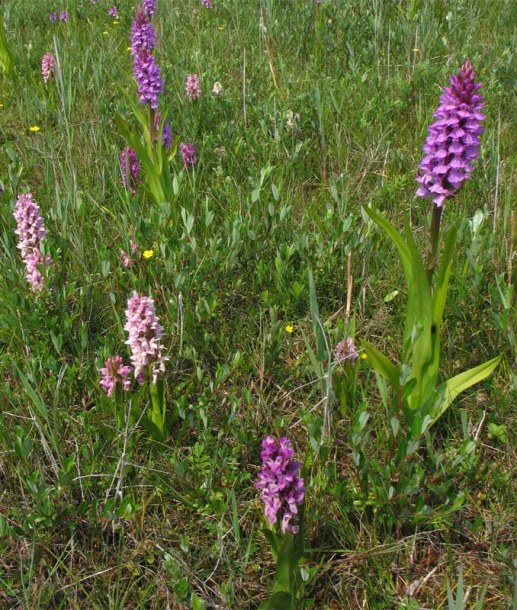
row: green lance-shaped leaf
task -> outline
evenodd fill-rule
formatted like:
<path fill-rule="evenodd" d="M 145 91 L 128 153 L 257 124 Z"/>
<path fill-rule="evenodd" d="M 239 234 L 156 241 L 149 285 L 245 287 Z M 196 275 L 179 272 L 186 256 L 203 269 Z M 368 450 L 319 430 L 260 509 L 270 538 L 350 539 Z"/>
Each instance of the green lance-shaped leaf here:
<path fill-rule="evenodd" d="M 120 92 L 125 98 L 133 114 L 142 128 L 145 145 L 140 138 L 129 130 L 125 121 L 120 115 L 115 118 L 122 134 L 129 144 L 136 152 L 142 167 L 146 182 L 151 195 L 157 204 L 162 204 L 166 202 L 172 202 L 174 198 L 174 192 L 169 161 L 169 157 L 163 156 L 162 136 L 166 115 L 162 114 L 157 134 L 151 133 L 151 123 L 153 115 L 148 108 L 144 111 L 125 90 L 119 87 Z M 157 143 L 153 140 L 156 134 Z M 177 146 L 176 138 L 173 146 Z"/>
<path fill-rule="evenodd" d="M 407 400 L 411 408 L 420 408 L 425 401 L 432 395 L 436 384 L 436 377 L 426 374 L 433 359 L 432 342 L 432 302 L 430 285 L 424 264 L 412 235 L 407 217 L 405 217 L 405 234 L 411 257 L 411 282 L 408 278 L 408 301 L 406 317 L 405 340 L 409 337 L 416 325 L 420 328 L 418 334 L 412 345 L 411 363 L 412 367 L 412 374 L 417 382 L 413 391 Z"/>
<path fill-rule="evenodd" d="M 259 610 L 293 610 L 293 600 L 291 594 L 283 591 L 275 593 L 265 602 L 259 606 Z"/>
<path fill-rule="evenodd" d="M 432 321 L 431 291 L 423 262 L 413 239 L 407 218 L 405 220 L 405 240 L 400 234 L 383 216 L 375 212 L 370 208 L 365 208 L 366 212 L 384 231 L 396 246 L 403 269 L 408 287 L 408 299 L 404 332 L 404 345 L 411 345 L 411 352 L 405 356 L 412 363 L 412 376 L 418 381 L 408 401 L 411 408 L 419 408 L 425 401 L 434 388 L 429 378 L 425 376 L 425 371 L 432 361 L 431 327 Z M 419 328 L 418 334 L 412 338 L 415 327 Z"/>
<path fill-rule="evenodd" d="M 168 197 L 162 185 L 161 178 L 156 169 L 153 159 L 149 154 L 146 146 L 143 145 L 139 137 L 130 131 L 127 126 L 126 122 L 123 117 L 117 114 L 116 119 L 117 124 L 122 135 L 129 145 L 136 153 L 142 168 L 147 185 L 152 196 L 156 203 L 161 204 L 166 201 L 172 201 Z"/>
<path fill-rule="evenodd" d="M 398 390 L 400 385 L 400 374 L 398 369 L 385 355 L 372 345 L 362 339 L 361 345 L 375 370 L 389 381 L 395 390 Z"/>
<path fill-rule="evenodd" d="M 298 559 L 295 548 L 295 536 L 289 532 L 284 535 L 284 540 L 278 555 L 273 587 L 273 594 L 281 592 L 285 592 L 294 595 L 294 588 L 296 577 L 296 572 L 298 565 Z"/>
<path fill-rule="evenodd" d="M 470 387 L 486 379 L 495 369 L 500 362 L 501 356 L 496 357 L 474 368 L 460 374 L 450 379 L 441 385 L 437 390 L 438 395 L 442 397 L 437 406 L 432 414 L 433 423 L 437 421 L 445 412 L 459 394 Z"/>
<path fill-rule="evenodd" d="M 447 294 L 450 275 L 452 268 L 453 257 L 455 253 L 455 249 L 459 226 L 458 220 L 451 226 L 446 235 L 444 242 L 444 246 L 442 254 L 442 260 L 436 280 L 436 284 L 433 291 L 432 309 L 433 317 L 433 322 L 440 325 L 442 318 L 445 306 Z"/>
<path fill-rule="evenodd" d="M 5 33 L 3 17 L 4 16 L 0 15 L 0 64 L 4 72 L 8 75 L 10 74 L 12 65 L 12 55 L 9 49 Z"/>
<path fill-rule="evenodd" d="M 450 228 L 445 237 L 442 255 L 442 261 L 438 273 L 436 277 L 436 281 L 432 296 L 432 331 L 431 335 L 432 349 L 432 359 L 429 365 L 425 371 L 426 382 L 424 384 L 431 388 L 435 387 L 438 375 L 440 359 L 440 338 L 442 321 L 447 295 L 449 282 L 459 227 L 459 222 L 455 222 Z"/>
<path fill-rule="evenodd" d="M 164 385 L 163 380 L 157 380 L 156 383 L 149 382 L 149 390 L 151 401 L 151 408 L 148 418 L 156 429 L 155 436 L 156 440 L 160 441 L 164 441 L 167 435 L 166 424 L 166 404 L 164 392 Z"/>

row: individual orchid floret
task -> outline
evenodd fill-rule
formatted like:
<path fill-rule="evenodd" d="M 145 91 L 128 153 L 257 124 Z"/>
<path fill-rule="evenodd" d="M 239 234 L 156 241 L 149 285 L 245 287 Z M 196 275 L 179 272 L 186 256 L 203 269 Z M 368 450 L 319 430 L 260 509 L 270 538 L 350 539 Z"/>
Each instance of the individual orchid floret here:
<path fill-rule="evenodd" d="M 61 11 L 59 15 L 59 19 L 63 22 L 67 22 L 69 19 L 69 13 L 66 11 Z"/>
<path fill-rule="evenodd" d="M 119 8 L 115 5 L 108 10 L 108 15 L 114 19 L 117 19 L 119 16 L 118 9 Z"/>
<path fill-rule="evenodd" d="M 53 55 L 50 53 L 45 53 L 42 58 L 41 68 L 43 79 L 46 84 L 54 73 L 55 69 L 55 61 Z"/>
<path fill-rule="evenodd" d="M 186 79 L 185 90 L 187 96 L 190 100 L 194 100 L 199 98 L 201 94 L 200 82 L 198 74 L 189 74 Z"/>
<path fill-rule="evenodd" d="M 122 356 L 117 355 L 106 360 L 104 367 L 100 368 L 100 372 L 102 376 L 100 383 L 101 386 L 106 393 L 108 397 L 112 396 L 116 390 L 117 386 L 119 386 L 125 391 L 129 391 L 131 384 L 129 377 L 131 373 L 131 367 L 123 364 Z"/>
<path fill-rule="evenodd" d="M 55 12 L 53 12 L 49 14 L 49 19 L 52 23 L 56 23 L 58 20 L 58 14 Z"/>
<path fill-rule="evenodd" d="M 255 485 L 261 492 L 260 497 L 264 503 L 265 515 L 271 525 L 277 525 L 280 519 L 280 528 L 282 533 L 289 531 L 295 534 L 299 531 L 299 526 L 292 523 L 298 513 L 298 508 L 304 500 L 305 492 L 304 479 L 298 476 L 301 464 L 292 459 L 294 452 L 290 441 L 285 436 L 278 440 L 271 436 L 267 436 L 263 439 L 261 452 L 262 466 L 258 480 Z"/>
<path fill-rule="evenodd" d="M 212 1 L 213 0 L 201 0 L 202 3 L 204 7 L 209 9 L 213 8 Z"/>
<path fill-rule="evenodd" d="M 334 352 L 336 361 L 341 364 L 347 361 L 355 362 L 359 356 L 359 355 L 353 340 L 350 336 L 343 340 L 337 344 Z"/>
<path fill-rule="evenodd" d="M 134 59 L 142 49 L 146 49 L 148 52 L 152 52 L 156 46 L 156 31 L 153 25 L 149 21 L 143 9 L 140 6 L 136 11 L 131 30 L 131 52 Z"/>
<path fill-rule="evenodd" d="M 134 59 L 134 73 L 138 88 L 139 100 L 140 104 L 149 104 L 152 109 L 158 109 L 158 95 L 163 92 L 164 86 L 160 70 L 153 55 L 146 49 L 141 49 Z"/>
<path fill-rule="evenodd" d="M 196 150 L 193 144 L 187 143 L 180 143 L 180 151 L 184 164 L 185 168 L 189 168 L 194 166 L 197 162 Z"/>
<path fill-rule="evenodd" d="M 477 159 L 482 131 L 481 123 L 486 117 L 480 112 L 484 105 L 484 98 L 478 92 L 483 84 L 475 82 L 476 75 L 469 60 L 466 60 L 458 74 L 451 77 L 451 86 L 444 88 L 438 108 L 433 115 L 438 119 L 430 126 L 423 150 L 425 155 L 420 165 L 417 181 L 421 184 L 416 193 L 418 196 L 431 198 L 436 207 L 442 207 L 446 200 L 456 195 L 465 180 L 469 178 L 473 168 L 473 163 Z"/>
<path fill-rule="evenodd" d="M 145 381 L 146 370 L 151 366 L 153 384 L 157 381 L 159 375 L 164 372 L 166 359 L 162 354 L 162 347 L 160 341 L 163 330 L 156 315 L 154 302 L 152 298 L 140 295 L 134 291 L 132 296 L 128 301 L 126 311 L 126 323 L 124 328 L 128 333 L 126 344 L 130 346 L 132 352 L 131 359 L 136 379 L 140 382 Z"/>
<path fill-rule="evenodd" d="M 128 188 L 133 195 L 136 193 L 136 187 L 139 183 L 140 166 L 136 152 L 131 147 L 126 147 L 121 151 L 120 161 L 122 176 L 122 180 L 125 188 Z"/>
<path fill-rule="evenodd" d="M 39 268 L 42 265 L 49 266 L 51 262 L 50 256 L 43 256 L 40 248 L 41 242 L 47 233 L 44 226 L 44 222 L 41 216 L 39 206 L 34 200 L 32 194 L 19 194 L 16 202 L 15 211 L 13 215 L 17 223 L 17 227 L 14 233 L 19 237 L 18 249 L 20 249 L 22 258 L 26 266 L 26 271 L 27 279 L 34 290 L 41 291 L 43 287 L 43 276 Z"/>

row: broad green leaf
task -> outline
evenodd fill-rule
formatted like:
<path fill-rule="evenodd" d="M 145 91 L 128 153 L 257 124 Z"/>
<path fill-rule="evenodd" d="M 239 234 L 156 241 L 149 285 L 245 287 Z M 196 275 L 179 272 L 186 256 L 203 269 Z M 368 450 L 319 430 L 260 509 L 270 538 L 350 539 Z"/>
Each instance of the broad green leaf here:
<path fill-rule="evenodd" d="M 160 441 L 164 441 L 167 435 L 166 424 L 166 405 L 163 380 L 159 380 L 155 383 L 149 382 L 149 392 L 151 400 L 151 409 L 148 413 L 148 417 L 153 424 L 157 428 L 158 432 L 156 439 Z"/>
<path fill-rule="evenodd" d="M 438 375 L 440 359 L 441 331 L 442 318 L 448 291 L 449 280 L 452 268 L 454 254 L 457 236 L 459 228 L 459 222 L 455 222 L 450 228 L 445 237 L 441 263 L 436 279 L 436 283 L 432 295 L 432 330 L 431 334 L 432 348 L 432 360 L 428 368 L 425 372 L 427 379 L 429 379 L 429 384 L 435 385 Z"/>
<path fill-rule="evenodd" d="M 412 236 L 407 217 L 405 221 L 405 240 L 400 234 L 383 216 L 375 212 L 370 208 L 365 208 L 366 212 L 384 231 L 396 246 L 403 269 L 408 287 L 408 297 L 404 335 L 404 345 L 412 344 L 411 354 L 407 355 L 412 365 L 412 375 L 417 381 L 415 388 L 409 399 L 409 403 L 412 408 L 419 408 L 427 396 L 434 388 L 431 377 L 425 377 L 425 371 L 432 359 L 431 328 L 432 320 L 431 295 L 429 283 L 422 260 Z M 411 337 L 417 324 L 421 329 L 416 339 L 411 343 Z"/>
<path fill-rule="evenodd" d="M 401 261 L 406 279 L 411 276 L 411 264 L 409 248 L 400 234 L 382 215 L 376 213 L 372 208 L 364 207 L 364 210 L 389 237 L 397 248 Z"/>
<path fill-rule="evenodd" d="M 412 235 L 407 217 L 405 217 L 405 230 L 406 238 L 411 257 L 411 279 L 408 278 L 408 299 L 404 340 L 408 339 L 417 324 L 422 328 L 412 346 L 411 362 L 412 366 L 412 374 L 416 381 L 415 387 L 411 395 L 408 399 L 408 404 L 413 408 L 419 408 L 434 391 L 437 377 L 427 373 L 433 358 L 432 343 L 432 305 L 430 285 L 425 268 Z"/>
<path fill-rule="evenodd" d="M 452 268 L 453 259 L 459 227 L 459 222 L 455 222 L 450 228 L 445 238 L 443 251 L 441 255 L 441 262 L 436 279 L 436 284 L 433 291 L 432 307 L 433 313 L 433 324 L 440 324 L 442 319 L 443 313 L 445 306 L 450 275 Z"/>
<path fill-rule="evenodd" d="M 279 539 L 279 536 L 269 529 L 265 528 L 264 527 L 263 532 L 269 543 L 271 548 L 274 559 L 277 561 L 280 550 L 280 545 L 281 539 Z"/>
<path fill-rule="evenodd" d="M 191 598 L 192 604 L 192 610 L 206 610 L 208 606 L 207 605 L 203 600 L 202 601 L 194 591 Z"/>
<path fill-rule="evenodd" d="M 8 45 L 5 33 L 4 24 L 2 15 L 0 15 L 0 64 L 6 75 L 10 75 L 12 64 L 12 56 L 10 51 Z"/>
<path fill-rule="evenodd" d="M 294 610 L 292 595 L 286 592 L 280 591 L 273 594 L 269 600 L 259 607 L 262 610 Z"/>
<path fill-rule="evenodd" d="M 170 166 L 168 160 L 163 160 L 163 147 L 154 144 L 149 128 L 149 116 L 144 114 L 130 101 L 134 113 L 141 125 L 144 133 L 145 145 L 142 142 L 140 136 L 132 132 L 128 127 L 126 122 L 122 116 L 118 115 L 115 118 L 120 131 L 122 135 L 127 142 L 135 151 L 140 162 L 148 189 L 155 202 L 160 205 L 166 202 L 172 202 L 174 197 L 174 192 L 170 170 Z M 163 130 L 163 124 L 161 122 L 159 132 L 161 134 Z M 165 121 L 164 116 L 161 121 Z"/>
<path fill-rule="evenodd" d="M 468 371 L 462 373 L 448 380 L 438 388 L 437 392 L 443 396 L 442 400 L 439 403 L 437 410 L 432 414 L 433 418 L 433 423 L 439 419 L 459 394 L 473 385 L 482 381 L 488 377 L 495 369 L 499 363 L 501 356 L 498 356 Z"/>
<path fill-rule="evenodd" d="M 398 369 L 388 358 L 372 345 L 362 339 L 361 345 L 368 357 L 372 365 L 377 372 L 388 380 L 397 391 L 400 385 L 399 378 L 400 374 Z"/>
<path fill-rule="evenodd" d="M 290 533 L 286 533 L 278 555 L 273 587 L 273 594 L 281 592 L 286 592 L 291 596 L 294 592 L 294 588 L 296 577 L 296 572 L 298 561 L 295 550 L 295 536 Z"/>

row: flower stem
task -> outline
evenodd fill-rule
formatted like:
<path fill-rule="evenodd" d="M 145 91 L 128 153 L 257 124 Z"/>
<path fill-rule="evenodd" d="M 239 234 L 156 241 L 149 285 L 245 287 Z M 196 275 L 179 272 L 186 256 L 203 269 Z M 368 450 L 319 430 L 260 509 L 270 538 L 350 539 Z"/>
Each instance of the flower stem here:
<path fill-rule="evenodd" d="M 433 210 L 430 234 L 430 240 L 429 251 L 426 269 L 429 285 L 431 285 L 432 277 L 437 264 L 438 256 L 439 237 L 441 216 L 444 208 L 434 205 Z"/>

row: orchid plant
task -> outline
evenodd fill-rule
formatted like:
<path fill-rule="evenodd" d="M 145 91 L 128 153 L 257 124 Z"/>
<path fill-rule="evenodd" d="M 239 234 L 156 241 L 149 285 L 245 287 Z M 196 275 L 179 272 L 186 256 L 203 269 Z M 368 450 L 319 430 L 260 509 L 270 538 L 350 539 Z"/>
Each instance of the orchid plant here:
<path fill-rule="evenodd" d="M 164 91 L 164 84 L 159 67 L 153 54 L 156 46 L 156 31 L 150 20 L 154 13 L 145 3 L 136 12 L 132 25 L 131 42 L 131 53 L 133 60 L 133 68 L 139 99 L 137 105 L 131 97 L 128 100 L 134 115 L 141 127 L 141 134 L 132 132 L 128 127 L 123 117 L 117 115 L 117 123 L 122 134 L 135 153 L 142 169 L 150 193 L 157 205 L 170 204 L 179 190 L 178 180 L 171 177 L 170 162 L 177 149 L 177 138 L 172 136 L 170 125 L 165 114 L 159 111 L 159 95 Z"/>
<path fill-rule="evenodd" d="M 388 381 L 396 394 L 397 412 L 391 424 L 397 428 L 401 418 L 405 419 L 409 436 L 414 440 L 424 434 L 444 413 L 460 393 L 489 376 L 499 363 L 499 356 L 440 384 L 438 377 L 440 358 L 440 333 L 459 226 L 458 222 L 453 223 L 445 232 L 443 239 L 442 262 L 438 264 L 440 245 L 440 225 L 445 202 L 455 196 L 465 180 L 469 178 L 478 155 L 480 137 L 483 131 L 481 123 L 486 117 L 481 113 L 484 103 L 472 64 L 467 59 L 458 74 L 451 77 L 451 86 L 444 89 L 439 106 L 434 115 L 437 119 L 430 127 L 424 147 L 424 156 L 417 179 L 420 185 L 416 195 L 432 199 L 433 207 L 427 262 L 421 258 L 406 217 L 404 237 L 380 214 L 367 207 L 365 211 L 393 242 L 398 252 L 408 287 L 408 299 L 404 332 L 402 362 L 398 367 L 370 343 L 363 341 L 362 346 L 377 373 Z M 414 450 L 418 443 L 411 443 L 405 451 Z"/>
<path fill-rule="evenodd" d="M 303 557 L 303 503 L 305 495 L 305 481 L 299 474 L 301 463 L 293 459 L 294 453 L 290 440 L 284 436 L 278 440 L 272 436 L 267 436 L 263 439 L 261 455 L 262 466 L 256 486 L 264 503 L 264 513 L 269 526 L 264 529 L 265 535 L 269 541 L 276 564 L 274 581 L 270 598 L 260 605 L 260 610 L 277 610 L 295 608 L 300 595 L 300 589 L 303 581 L 300 563 Z"/>

